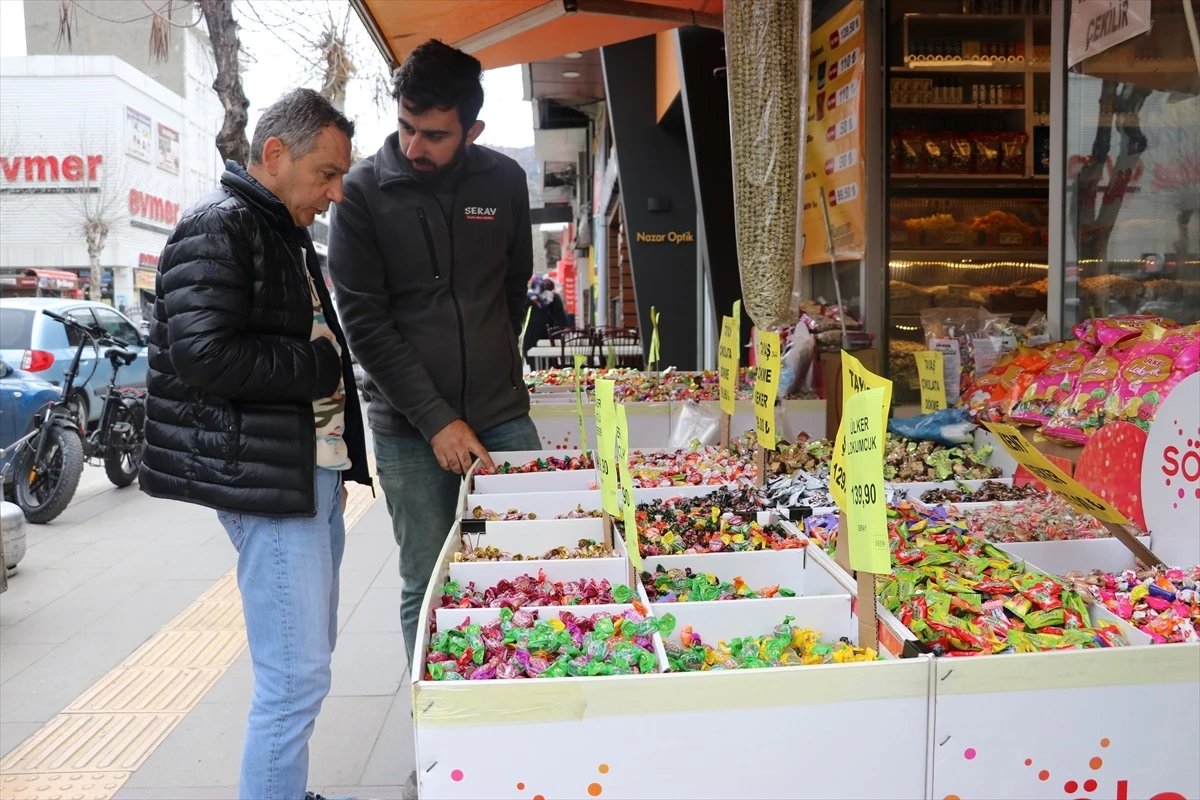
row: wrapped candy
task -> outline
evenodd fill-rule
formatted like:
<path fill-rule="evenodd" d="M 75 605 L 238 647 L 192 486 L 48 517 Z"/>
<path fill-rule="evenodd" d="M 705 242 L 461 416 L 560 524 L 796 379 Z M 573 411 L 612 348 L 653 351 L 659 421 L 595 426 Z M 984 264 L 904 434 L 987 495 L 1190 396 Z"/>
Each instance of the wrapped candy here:
<path fill-rule="evenodd" d="M 760 501 L 750 492 L 724 489 L 701 498 L 676 498 L 639 505 L 637 512 L 638 538 L 642 557 L 665 555 L 793 549 L 805 546 L 807 542 L 774 525 L 760 525 L 755 512 L 760 506 Z M 738 511 L 726 510 L 728 500 Z"/>
<path fill-rule="evenodd" d="M 642 572 L 641 579 L 650 601 L 660 603 L 678 602 L 715 601 L 780 597 L 795 597 L 797 592 L 777 585 L 754 589 L 747 585 L 741 577 L 735 577 L 732 582 L 725 582 L 708 573 L 695 573 L 690 569 L 666 569 L 660 564 L 654 573 Z"/>
<path fill-rule="evenodd" d="M 476 589 L 474 582 L 469 582 L 464 586 L 456 581 L 448 581 L 443 587 L 441 608 L 520 608 L 548 606 L 597 605 L 614 603 L 613 589 L 607 580 L 597 581 L 593 579 L 563 582 L 551 582 L 540 569 L 537 576 L 525 574 L 511 580 L 502 580 L 494 586 L 482 591 Z"/>
<path fill-rule="evenodd" d="M 1080 592 L 1092 596 L 1112 612 L 1147 634 L 1156 643 L 1200 642 L 1200 565 L 1186 568 L 1157 568 L 1141 570 L 1127 570 L 1117 575 L 1096 570 L 1090 573 L 1073 572 L 1064 577 Z"/>
<path fill-rule="evenodd" d="M 562 611 L 557 618 L 537 619 L 532 612 L 514 611 L 506 606 L 497 618 L 483 626 L 466 619 L 459 627 L 438 633 L 431 638 L 426 658 L 425 680 L 478 680 L 642 674 L 655 671 L 658 666 L 653 643 L 654 634 L 670 635 L 675 625 L 674 616 L 648 617 L 636 607 L 619 615 L 599 614 L 589 617 Z"/>
<path fill-rule="evenodd" d="M 515 509 L 510 509 L 504 513 L 477 506 L 470 512 L 475 520 L 498 521 L 533 520 L 538 518 L 535 513 L 525 513 Z M 599 510 L 586 510 L 579 504 L 575 510 L 562 514 L 556 515 L 557 519 L 599 518 L 603 513 Z"/>
<path fill-rule="evenodd" d="M 609 558 L 615 556 L 614 549 L 590 539 L 579 539 L 575 548 L 569 548 L 562 546 L 549 550 L 540 555 L 526 555 L 509 553 L 492 546 L 475 547 L 469 550 L 454 553 L 454 562 L 501 561 L 557 560 L 580 558 Z"/>
<path fill-rule="evenodd" d="M 476 470 L 475 475 L 492 475 L 521 474 L 545 472 L 593 469 L 595 465 L 590 453 L 582 452 L 576 455 L 568 457 L 556 456 L 541 457 L 519 465 L 515 465 L 510 462 L 505 462 L 497 465 L 494 473 L 481 467 Z"/>
<path fill-rule="evenodd" d="M 715 647 L 706 644 L 688 626 L 681 630 L 680 645 L 669 641 L 666 645 L 669 666 L 672 671 L 688 672 L 733 669 L 746 669 L 873 661 L 879 658 L 874 649 L 855 647 L 845 637 L 832 644 L 820 642 L 820 633 L 792 625 L 793 618 L 788 616 L 768 634 L 763 636 L 750 636 L 717 643 Z"/>
<path fill-rule="evenodd" d="M 1112 534 L 1097 518 L 1079 512 L 1056 495 L 1046 495 L 1027 500 L 1012 506 L 994 506 L 965 512 L 962 517 L 970 534 L 998 543 L 1106 538 Z"/>
<path fill-rule="evenodd" d="M 919 499 L 926 504 L 940 504 L 970 502 L 986 502 L 1011 501 L 1043 497 L 1047 495 L 1046 490 L 1032 483 L 1021 486 L 993 481 L 984 481 L 977 490 L 960 483 L 954 489 L 934 489 L 925 491 Z"/>

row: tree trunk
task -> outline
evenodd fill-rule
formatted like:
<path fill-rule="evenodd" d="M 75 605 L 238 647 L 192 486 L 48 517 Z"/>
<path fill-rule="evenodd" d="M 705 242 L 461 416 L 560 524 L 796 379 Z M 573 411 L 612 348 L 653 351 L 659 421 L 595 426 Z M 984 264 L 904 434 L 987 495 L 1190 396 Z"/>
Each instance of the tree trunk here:
<path fill-rule="evenodd" d="M 247 166 L 249 160 L 249 144 L 246 134 L 249 101 L 245 95 L 240 75 L 238 25 L 232 14 L 233 0 L 196 0 L 203 14 L 213 49 L 217 72 L 213 86 L 225 110 L 223 125 L 216 138 L 216 145 L 222 157 Z"/>
<path fill-rule="evenodd" d="M 91 255 L 89 259 L 90 263 L 89 294 L 89 300 L 99 302 L 102 300 L 102 269 L 98 255 Z"/>

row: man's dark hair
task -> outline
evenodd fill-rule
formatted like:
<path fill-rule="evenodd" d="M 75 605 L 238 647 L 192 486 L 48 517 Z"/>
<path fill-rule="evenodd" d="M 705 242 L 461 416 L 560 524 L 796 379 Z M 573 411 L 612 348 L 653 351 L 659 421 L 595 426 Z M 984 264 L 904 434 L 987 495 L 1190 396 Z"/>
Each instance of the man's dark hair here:
<path fill-rule="evenodd" d="M 314 149 L 317 137 L 325 127 L 332 125 L 344 132 L 348 138 L 353 138 L 356 125 L 317 92 L 306 88 L 299 88 L 287 93 L 264 111 L 255 128 L 250 150 L 250 164 L 258 164 L 262 162 L 265 143 L 271 137 L 279 138 L 287 148 L 292 159 L 299 159 Z"/>
<path fill-rule="evenodd" d="M 423 114 L 434 108 L 442 111 L 457 110 L 464 133 L 477 121 L 484 99 L 482 84 L 482 67 L 480 61 L 466 53 L 433 39 L 422 44 L 413 50 L 394 74 L 392 96 L 413 114 Z"/>

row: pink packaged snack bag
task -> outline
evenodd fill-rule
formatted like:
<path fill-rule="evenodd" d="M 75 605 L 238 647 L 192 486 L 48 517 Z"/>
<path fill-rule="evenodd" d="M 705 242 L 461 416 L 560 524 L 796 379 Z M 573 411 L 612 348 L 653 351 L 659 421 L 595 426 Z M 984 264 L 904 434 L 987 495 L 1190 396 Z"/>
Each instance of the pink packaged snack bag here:
<path fill-rule="evenodd" d="M 1093 347 L 1110 346 L 1128 338 L 1129 332 L 1140 333 L 1153 325 L 1162 328 L 1174 328 L 1177 324 L 1172 320 L 1157 316 L 1141 314 L 1132 314 L 1105 318 L 1095 318 L 1087 320 L 1074 326 L 1073 332 L 1077 339 L 1084 341 Z"/>
<path fill-rule="evenodd" d="M 1200 334 L 1186 329 L 1178 331 L 1163 331 L 1160 336 L 1147 336 L 1135 343 L 1129 350 L 1104 407 L 1105 421 L 1126 420 L 1148 431 L 1159 407 L 1177 384 L 1197 371 L 1200 360 Z"/>
<path fill-rule="evenodd" d="M 1045 369 L 1035 378 L 1012 409 L 1009 419 L 1016 424 L 1041 426 L 1046 423 L 1060 403 L 1069 397 L 1082 370 L 1087 362 L 1095 353 L 1095 349 L 1085 341 L 1069 340 L 1049 344 L 1040 349 L 1049 362 Z"/>
<path fill-rule="evenodd" d="M 1069 397 L 1059 404 L 1041 431 L 1045 436 L 1081 445 L 1105 422 L 1104 411 L 1108 397 L 1115 387 L 1115 383 L 1136 335 L 1133 331 L 1125 331 L 1126 341 L 1103 347 L 1084 366 Z"/>

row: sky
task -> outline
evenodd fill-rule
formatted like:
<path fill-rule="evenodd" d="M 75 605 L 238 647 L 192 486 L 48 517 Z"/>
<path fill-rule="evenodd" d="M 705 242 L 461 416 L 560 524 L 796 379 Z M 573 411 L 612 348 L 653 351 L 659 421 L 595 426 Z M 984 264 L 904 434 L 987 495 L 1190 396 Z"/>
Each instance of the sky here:
<path fill-rule="evenodd" d="M 330 10 L 339 21 L 349 8 L 343 0 L 278 0 L 252 0 L 253 8 L 267 25 L 260 23 L 244 5 L 247 0 L 238 0 L 234 9 L 241 25 L 240 39 L 251 60 L 242 75 L 245 92 L 251 103 L 248 137 L 262 109 L 290 89 L 300 85 L 318 88 L 316 74 L 307 74 L 303 61 L 296 51 L 304 49 L 296 34 L 288 32 L 286 26 L 271 25 L 281 19 L 280 10 L 286 8 L 289 14 L 306 10 L 312 19 L 327 19 Z M 355 13 L 351 12 L 348 41 L 361 77 L 353 79 L 347 92 L 346 113 L 357 122 L 356 146 L 362 155 L 372 154 L 396 127 L 394 102 L 389 101 L 386 109 L 378 108 L 372 100 L 370 77 L 382 73 L 385 64 Z M 479 141 L 483 144 L 516 147 L 532 146 L 533 136 L 531 104 L 522 100 L 523 91 L 520 65 L 486 72 L 484 76 L 485 104 L 480 116 L 487 124 Z M 23 0 L 0 0 L 0 57 L 25 56 Z M 282 33 L 272 33 L 268 26 Z"/>

